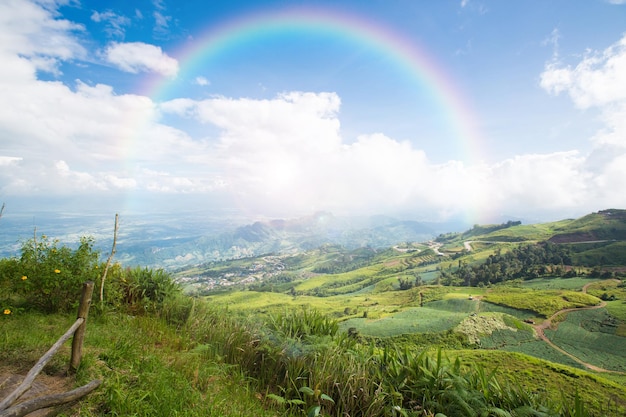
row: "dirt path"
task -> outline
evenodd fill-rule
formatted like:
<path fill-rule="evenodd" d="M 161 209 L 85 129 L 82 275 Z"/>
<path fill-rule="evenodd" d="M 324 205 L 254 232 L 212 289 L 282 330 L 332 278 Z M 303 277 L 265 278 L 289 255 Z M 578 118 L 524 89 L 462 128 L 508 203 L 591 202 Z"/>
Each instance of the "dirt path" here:
<path fill-rule="evenodd" d="M 25 394 L 14 403 L 17 404 L 43 395 L 56 394 L 69 391 L 72 387 L 73 378 L 66 378 L 63 374 L 54 376 L 41 373 L 33 383 L 30 389 L 24 393 Z M 8 366 L 0 366 L 0 401 L 7 396 L 24 380 L 24 374 L 14 367 Z M 26 417 L 45 417 L 59 414 L 55 408 L 47 408 L 35 411 L 26 415 Z"/>
<path fill-rule="evenodd" d="M 544 329 L 551 328 L 556 331 L 558 327 L 558 323 L 553 324 L 554 319 L 561 314 L 566 314 L 573 311 L 578 311 L 596 309 L 605 307 L 607 303 L 603 301 L 599 304 L 594 306 L 575 308 L 571 308 L 560 310 L 544 321 L 541 324 L 533 326 L 539 338 L 541 339 L 554 349 L 567 356 L 576 362 L 594 371 L 626 375 L 626 372 L 615 371 L 604 369 L 588 363 L 567 352 L 552 342 L 545 334 Z M 582 293 L 587 293 L 588 288 L 593 282 L 585 285 L 582 289 Z"/>

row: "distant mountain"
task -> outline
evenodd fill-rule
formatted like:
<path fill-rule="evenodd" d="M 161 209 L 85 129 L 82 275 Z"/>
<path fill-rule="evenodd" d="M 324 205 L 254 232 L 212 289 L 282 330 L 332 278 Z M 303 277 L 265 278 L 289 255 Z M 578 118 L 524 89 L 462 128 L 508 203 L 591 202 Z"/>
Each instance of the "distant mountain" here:
<path fill-rule="evenodd" d="M 217 234 L 199 236 L 194 238 L 162 239 L 154 239 L 149 242 L 138 242 L 131 247 L 119 248 L 117 259 L 129 264 L 154 265 L 170 268 L 181 267 L 219 260 L 233 259 L 271 253 L 292 253 L 313 249 L 325 244 L 340 245 L 348 249 L 363 247 L 385 248 L 401 242 L 418 242 L 432 239 L 436 234 L 435 229 L 430 225 L 412 221 L 399 220 L 388 217 L 348 218 L 337 217 L 325 211 L 313 215 L 294 219 L 282 219 L 259 221 Z"/>

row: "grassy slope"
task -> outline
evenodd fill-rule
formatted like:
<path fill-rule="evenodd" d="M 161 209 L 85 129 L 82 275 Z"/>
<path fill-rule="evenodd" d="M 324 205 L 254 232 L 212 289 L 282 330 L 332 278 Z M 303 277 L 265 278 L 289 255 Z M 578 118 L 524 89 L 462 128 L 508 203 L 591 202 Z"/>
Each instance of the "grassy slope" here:
<path fill-rule="evenodd" d="M 626 338 L 616 335 L 617 325 L 605 309 L 570 312 L 556 330 L 545 330 L 546 334 L 555 344 L 584 361 L 605 369 L 626 372 Z"/>
<path fill-rule="evenodd" d="M 611 239 L 624 240 L 626 233 L 626 210 L 617 210 L 611 209 L 589 214 L 555 228 L 556 235 L 584 235 L 598 239 Z"/>
<path fill-rule="evenodd" d="M 607 291 L 606 287 L 591 287 L 589 296 L 579 293 L 582 286 L 593 281 L 580 278 L 531 280 L 523 283 L 523 288 L 497 291 L 473 288 L 436 289 L 432 287 L 402 291 L 391 291 L 397 288 L 397 278 L 417 273 L 434 278 L 433 265 L 418 265 L 418 253 L 401 253 L 390 250 L 381 254 L 368 266 L 342 274 L 320 275 L 296 284 L 297 291 L 311 291 L 319 287 L 332 288 L 336 295 L 322 298 L 301 296 L 293 297 L 282 294 L 269 294 L 257 295 L 251 292 L 244 295 L 231 294 L 211 299 L 215 302 L 229 304 L 231 309 L 251 313 L 261 311 L 269 312 L 300 305 L 304 305 L 329 313 L 342 320 L 341 328 L 345 330 L 351 327 L 357 328 L 362 334 L 382 337 L 413 333 L 442 331 L 452 329 L 466 318 L 472 307 L 468 300 L 470 294 L 500 304 L 506 313 L 519 319 L 542 316 L 546 317 L 563 308 L 596 305 L 601 291 Z M 544 241 L 555 235 L 573 234 L 606 235 L 617 223 L 605 214 L 593 214 L 585 218 L 537 225 L 522 225 L 498 230 L 484 235 L 460 236 L 448 241 L 443 249 L 462 249 L 465 240 L 502 241 L 507 243 L 472 243 L 472 252 L 459 259 L 469 264 L 480 262 L 488 257 L 497 248 L 504 252 L 520 241 Z M 577 367 L 581 365 L 533 337 L 532 333 L 503 329 L 482 337 L 489 346 L 500 347 L 504 351 L 490 351 L 489 355 L 516 355 L 520 352 Z M 626 302 L 612 301 L 606 306 L 611 314 L 625 321 Z M 558 373 L 563 373 L 577 383 L 581 377 L 572 370 L 564 371 L 557 365 L 546 365 Z M 456 267 L 459 260 L 442 261 L 440 268 Z M 309 257 L 307 267 L 311 269 L 319 262 Z M 423 293 L 424 308 L 419 309 L 419 292 Z M 625 379 L 618 375 L 605 375 L 623 383 Z M 515 360 L 522 363 L 529 357 L 518 355 Z M 622 295 L 617 288 L 609 288 L 608 292 Z"/>
<path fill-rule="evenodd" d="M 449 356 L 458 355 L 467 360 L 482 364 L 489 369 L 496 369 L 499 375 L 512 381 L 516 381 L 527 386 L 531 386 L 539 393 L 551 393 L 555 397 L 563 395 L 573 401 L 574 392 L 563 387 L 575 387 L 579 394 L 589 401 L 595 410 L 607 409 L 608 403 L 617 408 L 616 413 L 626 413 L 626 399 L 622 380 L 613 381 L 604 375 L 595 375 L 585 371 L 535 358 L 520 353 L 497 351 L 471 350 L 473 351 L 457 351 L 449 352 Z"/>
<path fill-rule="evenodd" d="M 89 320 L 83 351 L 83 360 L 76 376 L 76 385 L 82 385 L 93 379 L 101 379 L 103 384 L 71 410 L 69 415 L 77 416 L 118 415 L 151 416 L 160 415 L 195 416 L 276 416 L 276 412 L 263 407 L 250 383 L 237 368 L 227 364 L 202 349 L 192 335 L 180 332 L 153 317 L 133 317 L 123 314 L 109 314 L 97 317 L 93 313 Z M 2 334 L 0 338 L 0 370 L 25 374 L 74 321 L 73 317 L 59 315 L 17 314 L 2 318 Z M 64 374 L 67 369 L 71 342 L 67 342 L 42 372 L 49 374 Z"/>

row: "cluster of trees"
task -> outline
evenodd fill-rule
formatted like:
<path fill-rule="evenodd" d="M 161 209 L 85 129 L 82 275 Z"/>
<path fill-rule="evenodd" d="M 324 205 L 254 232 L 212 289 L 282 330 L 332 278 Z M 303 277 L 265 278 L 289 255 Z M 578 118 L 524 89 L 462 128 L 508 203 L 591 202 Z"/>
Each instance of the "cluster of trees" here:
<path fill-rule="evenodd" d="M 423 285 L 423 281 L 422 277 L 418 274 L 419 275 L 416 275 L 414 280 L 410 280 L 409 278 L 401 278 L 403 277 L 398 278 L 399 284 L 399 289 L 402 290 L 408 290 L 414 287 L 418 287 Z"/>
<path fill-rule="evenodd" d="M 490 225 L 482 225 L 476 224 L 469 230 L 463 233 L 454 232 L 442 234 L 437 237 L 436 241 L 441 242 L 445 242 L 453 240 L 460 237 L 467 238 L 473 236 L 483 235 L 495 232 L 496 231 L 516 226 L 521 225 L 521 221 L 512 221 L 510 220 L 505 223 Z"/>
<path fill-rule="evenodd" d="M 531 279 L 543 276 L 553 276 L 572 277 L 578 275 L 574 269 L 564 267 L 572 264 L 571 254 L 568 248 L 562 245 L 546 242 L 538 244 L 521 245 L 505 253 L 498 249 L 482 263 L 477 265 L 469 265 L 459 260 L 458 268 L 454 269 L 442 270 L 438 281 L 445 285 L 460 285 L 471 286 L 486 285 L 516 279 Z"/>

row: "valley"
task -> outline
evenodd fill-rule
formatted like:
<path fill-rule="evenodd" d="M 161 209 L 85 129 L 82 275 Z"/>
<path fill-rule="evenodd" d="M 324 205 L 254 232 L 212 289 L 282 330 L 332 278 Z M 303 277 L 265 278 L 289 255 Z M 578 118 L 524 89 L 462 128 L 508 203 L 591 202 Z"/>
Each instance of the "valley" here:
<path fill-rule="evenodd" d="M 461 399 L 444 398 L 451 386 L 480 397 L 480 407 L 551 409 L 559 416 L 622 416 L 626 411 L 626 210 L 609 209 L 578 218 L 543 224 L 524 225 L 519 222 L 474 226 L 464 231 L 443 233 L 410 240 L 407 230 L 422 234 L 423 229 L 387 219 L 375 229 L 330 229 L 327 215 L 287 221 L 259 222 L 225 231 L 216 227 L 213 235 L 192 237 L 188 226 L 169 239 L 176 223 L 139 237 L 121 236 L 121 249 L 133 238 L 143 254 L 171 251 L 168 260 L 186 259 L 154 270 L 126 263 L 128 251 L 117 257 L 108 283 L 110 303 L 94 310 L 94 325 L 103 329 L 93 345 L 90 374 L 102 373 L 99 363 L 108 363 L 105 373 L 122 377 L 115 367 L 122 359 L 116 351 L 134 352 L 133 378 L 145 380 L 147 393 L 155 388 L 142 368 L 144 351 L 150 344 L 153 357 L 163 361 L 164 370 L 174 363 L 189 366 L 175 376 L 190 385 L 188 395 L 205 395 L 195 385 L 209 357 L 228 381 L 235 372 L 255 383 L 251 401 L 269 412 L 277 407 L 289 415 L 298 414 L 304 392 L 318 384 L 340 404 L 333 412 L 369 407 L 362 415 L 385 415 L 400 397 L 400 411 L 418 410 L 416 404 L 427 404 L 433 410 L 451 410 Z M 3 288 L 20 288 L 20 294 L 4 293 L 5 319 L 17 329 L 29 320 L 64 320 L 62 315 L 45 316 L 27 310 L 34 280 L 48 286 L 49 281 L 32 273 L 24 274 L 13 267 L 30 261 L 4 258 Z M 193 242 L 221 242 L 221 249 L 209 257 L 197 257 L 195 263 L 187 264 Z M 37 243 L 54 258 L 66 250 L 57 250 L 54 237 L 39 237 Z M 423 401 L 425 392 L 447 402 L 445 406 Z M 132 380 L 119 385 L 141 399 L 141 392 L 132 390 Z M 131 341 L 141 332 L 151 341 L 136 345 Z M 93 252 L 93 271 L 98 271 L 101 253 Z M 50 297 L 42 293 L 36 300 L 44 306 Z M 62 272 L 55 267 L 48 272 L 53 278 Z M 121 334 L 114 339 L 103 341 L 110 332 Z M 116 379 L 109 379 L 110 389 L 117 389 Z M 384 397 L 377 397 L 381 386 L 386 387 Z M 231 253 L 233 239 L 237 241 L 237 251 Z M 151 242 L 149 247 L 142 246 L 141 238 Z M 9 349 L 11 342 L 9 337 L 2 343 Z M 185 239 L 184 251 L 177 245 Z M 198 245 L 196 252 L 208 250 Z"/>
<path fill-rule="evenodd" d="M 626 383 L 626 278 L 622 252 L 626 222 L 623 211 L 611 210 L 576 219 L 540 225 L 511 224 L 442 235 L 430 241 L 407 243 L 387 248 L 366 247 L 347 249 L 338 245 L 325 245 L 312 250 L 211 263 L 177 271 L 175 275 L 191 294 L 204 297 L 211 303 L 240 315 L 270 318 L 286 311 L 313 309 L 338 320 L 340 330 L 359 338 L 364 343 L 385 343 L 401 341 L 417 348 L 442 348 L 449 352 L 501 352 L 505 355 L 522 354 L 552 363 L 594 373 L 621 384 Z M 468 280 L 464 273 L 476 276 L 497 266 L 497 272 L 486 276 L 493 281 Z M 626 408 L 626 391 L 620 400 Z"/>

